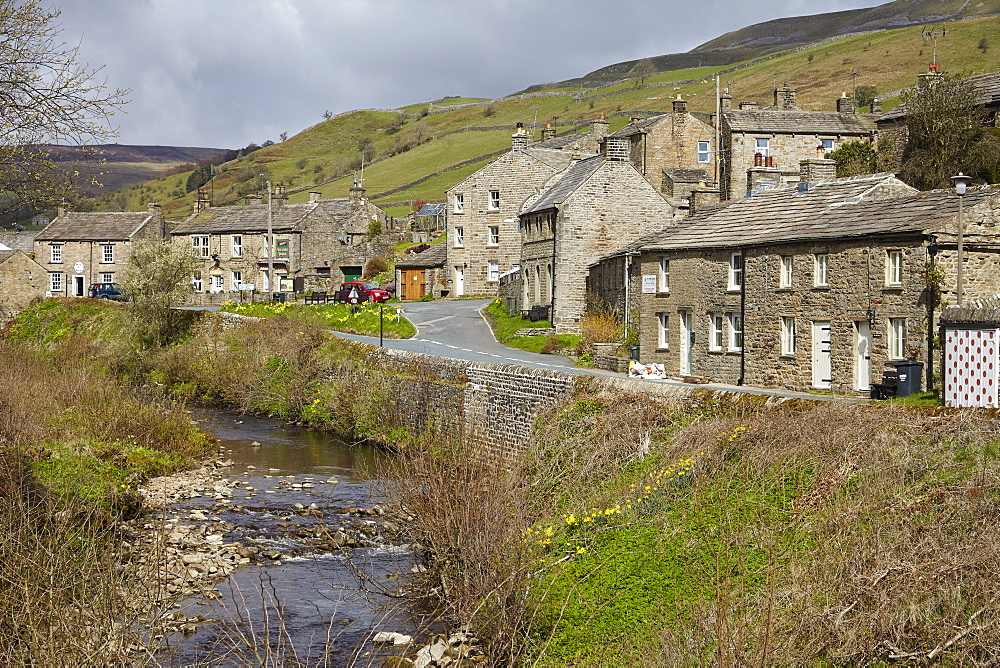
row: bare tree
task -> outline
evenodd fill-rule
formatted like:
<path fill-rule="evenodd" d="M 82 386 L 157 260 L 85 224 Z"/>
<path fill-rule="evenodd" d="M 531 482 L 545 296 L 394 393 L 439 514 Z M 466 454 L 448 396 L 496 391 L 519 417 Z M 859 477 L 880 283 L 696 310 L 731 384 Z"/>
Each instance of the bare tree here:
<path fill-rule="evenodd" d="M 0 0 L 0 190 L 12 193 L 18 202 L 37 210 L 55 204 L 75 194 L 75 184 L 81 180 L 79 172 L 67 166 L 60 166 L 50 154 L 49 144 L 68 144 L 76 146 L 98 143 L 116 136 L 109 119 L 126 103 L 127 89 L 108 90 L 106 81 L 94 81 L 100 71 L 80 62 L 77 48 L 68 45 L 60 39 L 59 12 L 44 8 L 37 0 Z"/>
<path fill-rule="evenodd" d="M 192 290 L 192 279 L 199 262 L 190 246 L 174 245 L 168 240 L 157 242 L 138 240 L 132 242 L 129 264 L 124 272 L 121 287 L 132 303 L 138 320 L 146 323 L 157 344 L 161 344 L 172 335 L 175 321 L 173 308 L 183 303 Z"/>
<path fill-rule="evenodd" d="M 657 73 L 657 69 L 652 59 L 650 58 L 645 58 L 636 62 L 636 63 L 628 73 L 638 81 L 638 85 L 642 85 L 645 79 L 654 75 Z"/>

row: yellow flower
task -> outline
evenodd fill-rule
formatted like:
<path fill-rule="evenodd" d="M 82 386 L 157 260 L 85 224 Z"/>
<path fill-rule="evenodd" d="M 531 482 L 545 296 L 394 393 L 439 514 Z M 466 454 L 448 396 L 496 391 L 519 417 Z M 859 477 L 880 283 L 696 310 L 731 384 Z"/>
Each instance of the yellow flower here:
<path fill-rule="evenodd" d="M 582 554 L 586 552 L 586 548 L 582 547 L 578 547 L 576 551 L 577 554 Z"/>
<path fill-rule="evenodd" d="M 548 537 L 552 537 L 554 533 L 554 530 L 552 526 L 549 526 L 544 529 L 544 535 Z"/>
<path fill-rule="evenodd" d="M 565 518 L 565 520 L 568 525 L 572 525 L 576 523 L 577 521 L 574 515 L 572 514 L 571 514 Z"/>

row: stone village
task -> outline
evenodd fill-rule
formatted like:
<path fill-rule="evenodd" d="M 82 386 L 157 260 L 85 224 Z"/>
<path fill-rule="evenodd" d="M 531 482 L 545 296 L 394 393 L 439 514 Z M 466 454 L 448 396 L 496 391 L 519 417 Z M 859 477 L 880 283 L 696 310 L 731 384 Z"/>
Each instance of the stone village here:
<path fill-rule="evenodd" d="M 727 90 L 720 95 L 716 114 L 692 113 L 679 95 L 669 112 L 634 119 L 614 133 L 604 116 L 593 121 L 589 132 L 559 136 L 548 126 L 537 141 L 519 124 L 508 151 L 448 190 L 442 212 L 446 240 L 396 265 L 396 283 L 403 299 L 478 295 L 504 298 L 509 312 L 538 312 L 557 332 L 578 333 L 588 300 L 598 299 L 638 332 L 638 359 L 663 364 L 667 376 L 705 382 L 866 396 L 891 364 L 910 359 L 925 363 L 928 382 L 936 371 L 937 303 L 954 303 L 960 235 L 964 235 L 964 298 L 968 304 L 1000 296 L 1000 186 L 918 192 L 888 172 L 838 179 L 829 153 L 851 140 L 877 144 L 905 132 L 903 108 L 883 115 L 877 98 L 870 113 L 857 112 L 846 94 L 830 103 L 837 111 L 806 111 L 797 107 L 794 88 L 776 86 L 772 104 L 734 103 Z M 249 197 L 243 205 L 214 207 L 200 197 L 188 219 L 169 225 L 154 203 L 144 213 L 61 212 L 41 233 L 0 248 L 0 308 L 8 315 L 40 296 L 85 296 L 88 284 L 114 282 L 127 261 L 132 240 L 165 240 L 191 247 L 204 264 L 192 280 L 199 303 L 221 300 L 242 289 L 287 293 L 335 289 L 341 281 L 358 279 L 367 260 L 386 254 L 390 238 L 399 233 L 357 180 L 346 199 L 323 199 L 315 192 L 305 204 L 290 204 L 280 186 L 267 204 Z M 995 126 L 1000 105 L 1000 72 L 972 78 Z M 935 71 L 921 76 L 919 86 L 934 85 Z M 603 359 L 609 369 L 622 370 L 620 359 Z M 269 207 L 274 250 L 267 248 Z M 271 265 L 275 286 L 266 283 Z"/>

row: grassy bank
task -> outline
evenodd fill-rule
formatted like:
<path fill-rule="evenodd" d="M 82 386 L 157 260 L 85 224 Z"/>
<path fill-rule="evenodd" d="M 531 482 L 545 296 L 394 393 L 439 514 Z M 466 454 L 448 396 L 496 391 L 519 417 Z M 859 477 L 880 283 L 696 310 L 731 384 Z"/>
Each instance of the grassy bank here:
<path fill-rule="evenodd" d="M 533 321 L 517 316 L 508 315 L 502 301 L 497 299 L 484 309 L 486 313 L 495 337 L 499 342 L 511 347 L 537 353 L 552 353 L 564 349 L 577 347 L 581 340 L 580 336 L 568 334 L 545 334 L 526 336 L 517 333 L 526 328 L 547 329 L 553 327 L 549 321 Z"/>
<path fill-rule="evenodd" d="M 223 305 L 222 310 L 247 316 L 265 318 L 281 316 L 292 321 L 341 332 L 378 337 L 380 330 L 380 319 L 383 333 L 386 338 L 410 338 L 416 333 L 414 326 L 402 315 L 403 310 L 400 306 L 378 304 L 366 302 L 358 305 L 331 303 L 320 305 L 308 305 L 260 303 L 241 304 L 227 303 Z"/>

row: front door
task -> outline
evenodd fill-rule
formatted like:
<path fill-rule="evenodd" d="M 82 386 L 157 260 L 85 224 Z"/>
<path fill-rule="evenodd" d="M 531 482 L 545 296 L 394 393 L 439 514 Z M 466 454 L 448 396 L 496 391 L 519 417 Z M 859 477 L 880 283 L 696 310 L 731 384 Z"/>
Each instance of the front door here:
<path fill-rule="evenodd" d="M 693 314 L 689 311 L 684 311 L 680 312 L 681 319 L 680 348 L 680 374 L 686 376 L 692 374 L 692 365 L 693 355 L 692 351 L 694 343 L 695 335 L 693 327 Z"/>
<path fill-rule="evenodd" d="M 454 271 L 455 296 L 462 296 L 465 294 L 464 283 L 464 267 L 455 266 Z"/>
<path fill-rule="evenodd" d="M 869 323 L 864 320 L 856 322 L 855 340 L 856 344 L 855 352 L 856 356 L 855 369 L 855 388 L 858 390 L 869 390 L 870 386 L 872 365 L 871 362 L 871 335 Z"/>
<path fill-rule="evenodd" d="M 86 296 L 85 276 L 81 275 L 73 275 L 73 283 L 72 292 L 73 296 L 80 297 Z"/>
<path fill-rule="evenodd" d="M 400 298 L 404 300 L 417 300 L 426 294 L 426 274 L 424 269 L 418 270 L 401 270 Z"/>
<path fill-rule="evenodd" d="M 832 381 L 832 366 L 831 343 L 831 326 L 829 321 L 814 321 L 812 325 L 812 384 L 814 388 L 826 389 L 831 387 Z"/>

